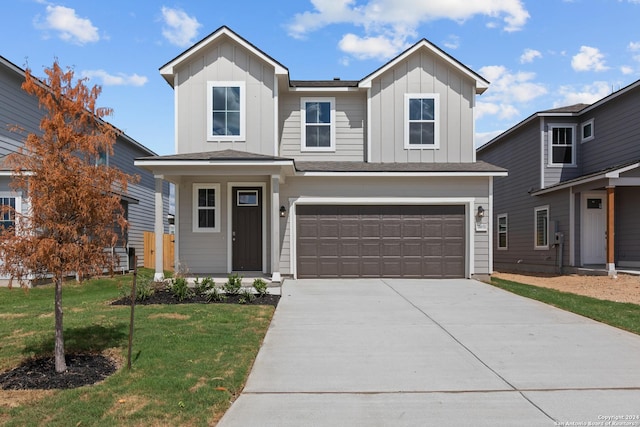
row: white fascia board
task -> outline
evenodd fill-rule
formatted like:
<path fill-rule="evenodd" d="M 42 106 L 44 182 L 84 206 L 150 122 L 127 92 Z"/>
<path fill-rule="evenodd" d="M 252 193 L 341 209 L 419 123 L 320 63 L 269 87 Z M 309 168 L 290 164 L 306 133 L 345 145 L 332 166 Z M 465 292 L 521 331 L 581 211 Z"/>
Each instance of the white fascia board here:
<path fill-rule="evenodd" d="M 209 46 L 211 42 L 217 39 L 222 35 L 225 35 L 267 63 L 274 67 L 275 75 L 288 75 L 288 70 L 284 67 L 267 56 L 261 51 L 241 38 L 227 27 L 222 27 L 220 30 L 215 32 L 192 48 L 186 51 L 164 66 L 160 70 L 160 74 L 174 86 L 174 80 L 168 78 L 175 74 L 175 68 L 188 59 Z"/>
<path fill-rule="evenodd" d="M 634 163 L 634 164 L 606 173 L 605 176 L 607 178 L 620 178 L 620 173 L 624 173 L 637 168 L 640 166 L 640 163 Z"/>
<path fill-rule="evenodd" d="M 388 177 L 493 177 L 495 176 L 504 177 L 508 176 L 508 172 L 503 172 L 297 172 L 296 176 L 325 177 L 379 177 L 383 178 Z"/>
<path fill-rule="evenodd" d="M 293 162 L 291 161 L 256 162 L 246 161 L 235 161 L 231 162 L 225 161 L 200 160 L 196 161 L 181 161 L 159 160 L 138 160 L 134 161 L 134 166 L 149 167 L 181 167 L 204 166 L 236 166 L 241 167 L 270 166 L 293 166 Z"/>
<path fill-rule="evenodd" d="M 459 71 L 476 82 L 476 94 L 481 94 L 487 90 L 489 86 L 489 82 L 477 74 L 474 73 L 448 55 L 443 51 L 432 44 L 425 39 L 423 39 L 408 50 L 383 66 L 360 82 L 359 86 L 363 88 L 371 88 L 372 82 L 373 80 L 408 57 L 418 50 L 424 47 L 444 61 L 454 67 Z"/>

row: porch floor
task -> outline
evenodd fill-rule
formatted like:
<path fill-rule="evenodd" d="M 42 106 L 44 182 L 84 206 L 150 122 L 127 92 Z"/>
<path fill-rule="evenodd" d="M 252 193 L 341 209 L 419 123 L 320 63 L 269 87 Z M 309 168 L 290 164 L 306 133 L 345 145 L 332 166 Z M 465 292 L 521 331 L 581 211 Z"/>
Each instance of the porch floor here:
<path fill-rule="evenodd" d="M 576 267 L 576 273 L 579 275 L 608 275 L 608 271 L 605 265 L 601 264 L 597 264 L 593 265 L 585 265 L 581 267 Z M 621 267 L 616 269 L 616 273 L 621 274 L 640 275 L 640 268 L 628 267 Z"/>

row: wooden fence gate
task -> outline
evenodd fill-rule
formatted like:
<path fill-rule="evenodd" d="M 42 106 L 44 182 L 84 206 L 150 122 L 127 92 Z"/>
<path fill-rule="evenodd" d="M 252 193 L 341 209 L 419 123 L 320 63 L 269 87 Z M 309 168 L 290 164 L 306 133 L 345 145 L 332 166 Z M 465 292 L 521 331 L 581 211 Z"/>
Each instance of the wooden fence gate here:
<path fill-rule="evenodd" d="M 146 231 L 144 233 L 144 267 L 146 268 L 155 269 L 155 233 Z M 163 234 L 163 270 L 174 271 L 174 235 L 170 234 Z"/>

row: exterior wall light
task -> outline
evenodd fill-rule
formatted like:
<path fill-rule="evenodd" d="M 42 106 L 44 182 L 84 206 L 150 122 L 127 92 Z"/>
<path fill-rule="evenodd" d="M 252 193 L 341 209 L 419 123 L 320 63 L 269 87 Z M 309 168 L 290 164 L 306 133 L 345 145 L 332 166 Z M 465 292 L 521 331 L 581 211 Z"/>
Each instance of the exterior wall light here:
<path fill-rule="evenodd" d="M 284 205 L 282 205 L 279 210 L 280 217 L 283 218 L 286 216 L 286 209 Z"/>
<path fill-rule="evenodd" d="M 477 210 L 477 217 L 482 218 L 484 216 L 485 212 L 484 208 L 481 206 L 479 206 Z"/>

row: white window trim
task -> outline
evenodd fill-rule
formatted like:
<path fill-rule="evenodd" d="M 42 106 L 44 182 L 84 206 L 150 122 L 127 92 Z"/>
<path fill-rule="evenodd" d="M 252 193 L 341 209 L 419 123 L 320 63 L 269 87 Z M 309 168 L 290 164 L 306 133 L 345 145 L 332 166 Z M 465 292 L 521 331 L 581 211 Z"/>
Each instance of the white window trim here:
<path fill-rule="evenodd" d="M 334 97 L 303 97 L 300 101 L 300 112 L 301 134 L 301 152 L 335 152 L 336 140 L 336 122 L 335 99 Z M 306 102 L 329 102 L 331 111 L 330 114 L 330 147 L 306 147 Z"/>
<path fill-rule="evenodd" d="M 194 233 L 215 233 L 220 232 L 220 213 L 221 209 L 220 202 L 221 199 L 220 194 L 220 184 L 214 183 L 193 183 L 192 200 L 192 229 Z M 214 215 L 215 227 L 209 228 L 202 228 L 198 226 L 198 189 L 215 189 L 215 198 Z"/>
<path fill-rule="evenodd" d="M 16 215 L 14 219 L 14 229 L 17 234 L 19 232 L 20 224 L 20 216 L 18 215 L 22 213 L 22 193 L 8 192 L 0 192 L 0 198 L 15 198 L 15 209 Z"/>
<path fill-rule="evenodd" d="M 440 97 L 438 93 L 405 93 L 404 112 L 404 148 L 408 150 L 432 150 L 440 148 L 439 127 L 440 129 Z M 432 98 L 434 102 L 435 117 L 434 124 L 434 145 L 424 145 L 410 144 L 409 123 L 410 125 L 409 116 L 409 108 L 410 100 L 417 98 Z"/>
<path fill-rule="evenodd" d="M 574 124 L 553 124 L 549 124 L 547 138 L 548 136 L 548 148 L 547 152 L 548 162 L 547 162 L 549 167 L 576 167 L 577 145 L 576 143 L 577 139 L 577 126 Z M 553 163 L 553 128 L 572 128 L 572 163 Z"/>
<path fill-rule="evenodd" d="M 509 232 L 508 225 L 508 214 L 504 213 L 506 214 L 501 214 L 497 215 L 496 227 L 497 235 L 497 249 L 500 250 L 507 250 L 508 248 L 508 236 Z M 500 219 L 501 219 L 504 218 L 506 222 L 506 227 L 504 232 L 505 236 L 505 241 L 506 245 L 504 246 L 500 246 L 500 233 L 501 235 L 500 226 Z"/>
<path fill-rule="evenodd" d="M 581 142 L 583 143 L 591 140 L 595 138 L 595 135 L 594 120 L 592 117 L 591 119 L 587 121 L 582 123 L 580 127 L 580 132 Z M 584 128 L 589 125 L 591 125 L 591 136 L 584 138 L 583 137 Z"/>
<path fill-rule="evenodd" d="M 544 205 L 546 206 L 542 206 L 534 208 L 534 250 L 549 250 L 549 243 L 550 235 L 549 231 L 550 225 L 550 216 L 549 205 Z M 537 222 L 537 215 L 539 211 L 547 211 L 547 219 L 546 240 L 547 244 L 540 246 L 537 243 L 537 229 L 538 231 Z"/>
<path fill-rule="evenodd" d="M 207 81 L 207 129 L 206 133 L 207 137 L 207 141 L 214 142 L 220 142 L 227 141 L 240 142 L 245 141 L 246 137 L 246 86 L 244 81 Z M 212 115 L 213 107 L 213 96 L 212 89 L 215 87 L 240 87 L 240 135 L 213 135 L 213 119 Z"/>

